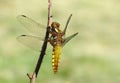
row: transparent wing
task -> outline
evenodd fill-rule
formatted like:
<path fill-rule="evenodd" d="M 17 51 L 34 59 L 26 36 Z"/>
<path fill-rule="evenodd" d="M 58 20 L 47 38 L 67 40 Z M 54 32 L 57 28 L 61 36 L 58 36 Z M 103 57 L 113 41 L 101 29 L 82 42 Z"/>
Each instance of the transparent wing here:
<path fill-rule="evenodd" d="M 39 37 L 27 35 L 20 35 L 22 36 L 18 36 L 17 39 L 18 41 L 30 48 L 36 51 L 41 51 L 41 49 L 44 39 L 43 39 Z"/>
<path fill-rule="evenodd" d="M 62 45 L 63 46 L 70 40 L 75 37 L 78 33 L 76 33 L 64 39 L 64 41 Z"/>
<path fill-rule="evenodd" d="M 46 30 L 45 26 L 38 23 L 28 17 L 24 15 L 21 15 L 17 16 L 18 21 L 22 24 L 23 24 L 25 28 L 26 28 L 32 33 L 41 37 L 45 37 L 45 30 Z"/>
<path fill-rule="evenodd" d="M 68 25 L 72 16 L 72 15 L 71 13 L 66 23 L 66 25 L 62 33 L 63 33 L 64 37 L 67 29 L 67 27 Z"/>

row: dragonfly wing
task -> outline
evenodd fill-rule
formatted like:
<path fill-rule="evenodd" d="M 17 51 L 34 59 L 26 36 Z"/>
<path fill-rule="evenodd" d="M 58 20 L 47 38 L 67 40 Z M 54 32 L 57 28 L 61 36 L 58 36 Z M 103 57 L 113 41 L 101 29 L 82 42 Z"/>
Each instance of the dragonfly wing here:
<path fill-rule="evenodd" d="M 79 33 L 76 33 L 64 39 L 64 41 L 62 45 L 63 46 L 70 40 L 78 34 Z"/>
<path fill-rule="evenodd" d="M 41 49 L 44 39 L 43 39 L 39 37 L 27 35 L 20 35 L 22 36 L 18 36 L 17 39 L 18 41 L 30 48 L 36 51 L 41 51 Z"/>
<path fill-rule="evenodd" d="M 66 25 L 62 33 L 65 35 L 67 27 L 69 23 L 72 16 L 72 15 L 71 13 L 66 23 Z"/>
<path fill-rule="evenodd" d="M 42 25 L 36 22 L 28 17 L 24 15 L 21 15 L 17 16 L 18 21 L 22 24 L 23 24 L 25 28 L 26 28 L 32 33 L 39 36 L 44 37 L 45 35 L 45 30 L 46 30 L 44 25 Z"/>

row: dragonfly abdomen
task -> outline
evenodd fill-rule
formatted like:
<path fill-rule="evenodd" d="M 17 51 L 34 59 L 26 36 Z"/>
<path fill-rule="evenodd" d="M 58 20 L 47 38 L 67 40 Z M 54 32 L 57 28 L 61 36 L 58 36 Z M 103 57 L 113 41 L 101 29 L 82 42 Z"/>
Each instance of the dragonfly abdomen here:
<path fill-rule="evenodd" d="M 62 46 L 58 45 L 57 45 L 53 47 L 52 60 L 52 65 L 54 73 L 56 73 L 58 69 L 58 66 L 60 61 L 60 57 L 62 49 Z"/>

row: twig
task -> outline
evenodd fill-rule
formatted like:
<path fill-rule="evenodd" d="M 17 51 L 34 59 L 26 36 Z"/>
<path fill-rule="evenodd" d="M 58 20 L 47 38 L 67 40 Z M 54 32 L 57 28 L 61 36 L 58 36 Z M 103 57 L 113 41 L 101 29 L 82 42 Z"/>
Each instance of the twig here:
<path fill-rule="evenodd" d="M 40 55 L 35 69 L 33 75 L 27 74 L 28 78 L 30 79 L 30 83 L 35 83 L 35 79 L 37 78 L 38 73 L 41 66 L 42 61 L 44 57 L 47 46 L 47 42 L 48 41 L 44 41 Z M 48 18 L 47 27 L 45 39 L 46 40 L 49 38 L 49 30 L 51 26 L 52 20 L 52 0 L 48 0 Z"/>
<path fill-rule="evenodd" d="M 30 83 L 35 83 L 36 75 L 34 72 L 33 75 L 31 75 L 27 73 L 28 78 L 30 79 Z"/>
<path fill-rule="evenodd" d="M 49 5 L 48 6 L 48 22 L 47 27 L 51 27 L 52 19 L 52 0 L 48 0 Z"/>

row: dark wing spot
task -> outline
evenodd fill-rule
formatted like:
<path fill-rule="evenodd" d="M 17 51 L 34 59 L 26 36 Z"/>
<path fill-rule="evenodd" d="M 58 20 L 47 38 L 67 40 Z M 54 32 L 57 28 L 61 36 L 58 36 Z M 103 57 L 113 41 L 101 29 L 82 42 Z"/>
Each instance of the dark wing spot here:
<path fill-rule="evenodd" d="M 27 36 L 25 35 L 20 35 L 23 36 Z"/>
<path fill-rule="evenodd" d="M 21 15 L 21 16 L 26 17 L 25 15 Z"/>

